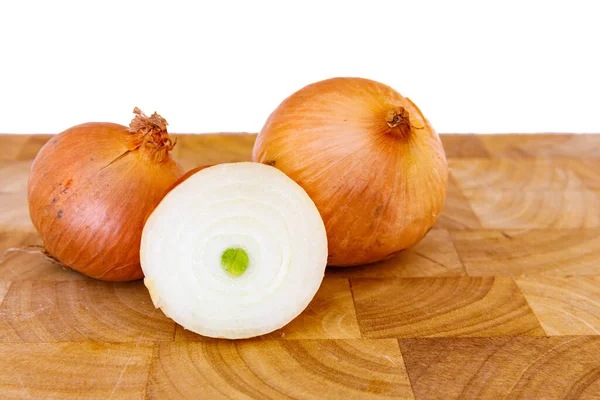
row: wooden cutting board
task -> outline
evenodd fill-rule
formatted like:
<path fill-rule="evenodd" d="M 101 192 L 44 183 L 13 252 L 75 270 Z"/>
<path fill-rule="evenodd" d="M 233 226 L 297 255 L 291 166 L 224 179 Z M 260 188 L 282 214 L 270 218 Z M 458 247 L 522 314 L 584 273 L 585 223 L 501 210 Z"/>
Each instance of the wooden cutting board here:
<path fill-rule="evenodd" d="M 506 397 L 540 399 L 571 398 L 600 398 L 600 135 L 483 136 L 475 135 L 443 135 L 452 174 L 444 213 L 435 228 L 414 248 L 389 261 L 366 267 L 327 270 L 323 285 L 308 309 L 288 326 L 265 337 L 238 341 L 214 340 L 189 333 L 154 309 L 143 283 L 107 283 L 88 279 L 51 262 L 40 253 L 41 242 L 29 220 L 26 199 L 26 181 L 31 161 L 49 136 L 0 136 L 0 266 L 0 398 L 211 398 L 335 398 L 498 399 Z M 187 168 L 203 164 L 249 160 L 254 135 L 180 136 L 174 153 Z"/>

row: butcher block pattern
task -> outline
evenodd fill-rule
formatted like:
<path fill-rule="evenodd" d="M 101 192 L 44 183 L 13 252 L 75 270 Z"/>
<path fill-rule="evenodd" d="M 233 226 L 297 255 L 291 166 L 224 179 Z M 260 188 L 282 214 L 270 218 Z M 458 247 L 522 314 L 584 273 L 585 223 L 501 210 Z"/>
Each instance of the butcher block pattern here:
<path fill-rule="evenodd" d="M 322 286 L 311 304 L 299 317 L 278 331 L 253 339 L 233 341 L 206 338 L 187 331 L 155 309 L 142 282 L 111 283 L 92 280 L 62 266 L 44 253 L 43 243 L 30 222 L 26 194 L 27 179 L 32 160 L 50 135 L 0 135 L 0 398 L 189 399 L 326 399 L 491 399 L 514 398 L 539 399 L 600 399 L 600 135 L 442 135 L 451 174 L 444 211 L 435 227 L 419 244 L 389 260 L 371 265 L 348 268 L 328 268 Z M 249 160 L 255 136 L 250 134 L 178 135 L 174 153 L 186 170 L 199 165 Z"/>

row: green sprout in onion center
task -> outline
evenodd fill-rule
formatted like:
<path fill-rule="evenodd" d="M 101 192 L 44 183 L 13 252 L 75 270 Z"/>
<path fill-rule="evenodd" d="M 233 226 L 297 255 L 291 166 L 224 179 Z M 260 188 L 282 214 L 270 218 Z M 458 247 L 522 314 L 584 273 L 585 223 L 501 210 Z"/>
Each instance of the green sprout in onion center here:
<path fill-rule="evenodd" d="M 244 273 L 248 267 L 249 259 L 246 251 L 240 248 L 229 248 L 222 253 L 221 258 L 221 264 L 223 269 L 232 275 L 238 277 Z"/>

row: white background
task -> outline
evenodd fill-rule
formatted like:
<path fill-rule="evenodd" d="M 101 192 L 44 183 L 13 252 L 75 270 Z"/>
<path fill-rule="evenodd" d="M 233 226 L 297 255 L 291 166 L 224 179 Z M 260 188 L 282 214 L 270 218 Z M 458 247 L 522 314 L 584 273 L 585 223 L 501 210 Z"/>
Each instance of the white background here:
<path fill-rule="evenodd" d="M 595 1 L 554 2 L 508 1 L 437 2 L 365 1 L 359 3 L 324 1 L 270 2 L 258 1 L 154 2 L 142 1 L 84 1 L 0 1 L 0 133 L 54 133 L 86 121 L 110 121 L 128 125 L 134 105 L 148 112 L 158 111 L 170 122 L 170 132 L 183 133 L 258 131 L 271 111 L 288 95 L 310 82 L 336 76 L 360 76 L 385 82 L 416 102 L 439 132 L 600 132 L 600 21 Z"/>

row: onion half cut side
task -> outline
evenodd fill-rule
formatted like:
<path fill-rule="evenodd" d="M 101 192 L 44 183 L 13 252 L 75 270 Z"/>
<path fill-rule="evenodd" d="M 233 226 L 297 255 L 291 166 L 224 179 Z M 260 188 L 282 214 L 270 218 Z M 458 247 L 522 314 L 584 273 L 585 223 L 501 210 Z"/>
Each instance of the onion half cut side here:
<path fill-rule="evenodd" d="M 145 277 L 144 282 L 150 293 L 154 305 L 184 328 L 205 336 L 232 339 L 253 337 L 271 332 L 284 326 L 301 313 L 308 305 L 321 285 L 327 261 L 327 239 L 323 221 L 314 203 L 301 187 L 276 168 L 258 163 L 240 162 L 213 166 L 200 170 L 181 182 L 169 192 L 149 217 L 143 230 L 140 253 L 141 263 Z"/>

